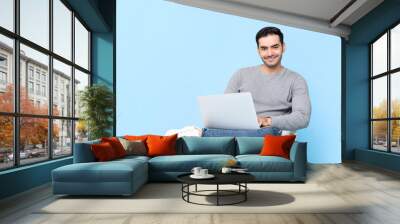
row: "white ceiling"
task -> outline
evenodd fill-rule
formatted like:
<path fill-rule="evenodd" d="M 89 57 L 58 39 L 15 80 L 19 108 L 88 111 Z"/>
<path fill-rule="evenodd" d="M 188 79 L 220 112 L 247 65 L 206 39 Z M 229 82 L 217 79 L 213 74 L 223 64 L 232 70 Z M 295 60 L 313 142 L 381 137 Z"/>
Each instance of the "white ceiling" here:
<path fill-rule="evenodd" d="M 210 10 L 264 21 L 315 31 L 339 36 L 347 38 L 351 31 L 351 26 L 363 16 L 384 1 L 382 0 L 168 0 L 177 3 Z"/>
<path fill-rule="evenodd" d="M 298 1 L 294 0 L 228 0 L 228 1 L 237 3 L 246 4 L 260 8 L 270 9 L 274 9 L 279 11 L 317 18 L 320 19 L 329 20 L 347 4 L 352 0 L 302 0 Z"/>

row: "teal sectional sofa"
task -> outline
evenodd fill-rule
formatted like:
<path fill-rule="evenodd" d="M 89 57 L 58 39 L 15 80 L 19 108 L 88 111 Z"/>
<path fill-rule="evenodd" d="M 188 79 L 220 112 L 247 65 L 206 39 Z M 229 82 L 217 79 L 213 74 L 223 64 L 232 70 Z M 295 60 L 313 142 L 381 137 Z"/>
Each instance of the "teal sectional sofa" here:
<path fill-rule="evenodd" d="M 142 156 L 129 156 L 116 160 L 104 162 L 96 162 L 89 145 L 99 142 L 95 141 L 75 144 L 74 163 L 52 170 L 52 185 L 54 194 L 83 195 L 132 195 L 143 185 L 148 182 L 175 181 L 178 175 L 189 172 L 194 167 L 199 166 L 208 169 L 212 172 L 218 172 L 231 159 L 236 160 L 241 167 L 246 169 L 256 177 L 256 181 L 267 182 L 285 181 L 290 182 L 302 182 L 306 181 L 307 143 L 295 142 L 292 146 L 289 159 L 273 156 L 262 156 L 258 155 L 263 145 L 264 138 L 260 137 L 184 137 L 178 139 L 176 145 L 177 155 L 152 157 Z"/>

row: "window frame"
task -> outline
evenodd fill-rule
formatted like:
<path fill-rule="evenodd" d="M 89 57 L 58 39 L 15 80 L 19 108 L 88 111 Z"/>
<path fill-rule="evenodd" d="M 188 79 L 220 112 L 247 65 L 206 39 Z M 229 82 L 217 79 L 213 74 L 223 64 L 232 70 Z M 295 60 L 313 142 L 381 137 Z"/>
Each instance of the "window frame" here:
<path fill-rule="evenodd" d="M 49 4 L 49 50 L 27 39 L 20 35 L 20 0 L 13 0 L 14 19 L 14 30 L 12 31 L 0 26 L 0 35 L 13 39 L 13 60 L 11 74 L 14 79 L 14 91 L 13 96 L 14 108 L 13 112 L 0 112 L 0 116 L 11 116 L 13 120 L 13 149 L 14 157 L 13 166 L 10 167 L 0 168 L 0 172 L 25 166 L 27 166 L 52 160 L 73 156 L 75 139 L 75 126 L 80 117 L 75 117 L 74 106 L 70 115 L 60 116 L 53 115 L 53 99 L 54 95 L 53 88 L 53 58 L 71 67 L 71 83 L 75 83 L 75 68 L 89 76 L 89 81 L 88 86 L 92 85 L 91 51 L 92 47 L 91 41 L 92 31 L 75 10 L 64 0 L 59 0 L 71 13 L 70 24 L 71 22 L 71 58 L 67 59 L 53 51 L 53 33 L 54 31 L 53 26 L 54 22 L 53 11 L 53 0 L 48 0 Z M 48 107 L 50 111 L 45 115 L 21 113 L 20 110 L 20 58 L 20 43 L 48 56 L 49 61 L 48 66 L 47 83 L 45 89 L 48 93 L 44 92 L 48 98 Z M 25 117 L 28 118 L 43 118 L 47 119 L 48 125 L 47 147 L 48 153 L 47 158 L 36 162 L 21 164 L 19 144 L 20 139 L 20 119 Z M 71 121 L 71 154 L 60 156 L 54 156 L 53 138 L 52 134 L 53 130 L 53 122 L 57 120 L 62 120 Z M 74 23 L 76 17 L 88 32 L 88 63 L 89 61 L 88 70 L 75 63 L 75 27 Z M 26 75 L 26 82 L 32 81 L 34 86 L 38 82 L 42 87 L 41 71 L 36 83 L 36 70 L 34 67 L 32 80 L 28 71 Z M 73 84 L 71 88 L 72 98 L 72 105 L 74 105 L 75 99 L 75 90 Z M 27 63 L 27 72 L 31 67 Z M 42 97 L 42 94 L 37 95 Z"/>
<path fill-rule="evenodd" d="M 391 92 L 392 88 L 391 83 L 392 76 L 399 72 L 400 72 L 400 67 L 395 68 L 391 70 L 391 30 L 397 26 L 400 25 L 400 21 L 397 21 L 386 29 L 374 39 L 368 43 L 369 53 L 369 109 L 369 149 L 375 151 L 383 152 L 393 154 L 400 154 L 400 152 L 393 152 L 392 149 L 392 121 L 400 120 L 400 117 L 392 117 L 392 113 L 391 109 L 392 105 Z M 373 118 L 373 81 L 382 77 L 386 77 L 387 94 L 387 103 L 386 107 L 387 113 L 386 118 Z M 387 36 L 387 64 L 386 71 L 382 73 L 374 75 L 373 72 L 373 44 L 378 40 L 386 34 Z M 386 121 L 387 130 L 386 133 L 387 136 L 386 141 L 386 151 L 381 150 L 374 148 L 373 140 L 373 125 L 372 125 L 374 121 Z"/>

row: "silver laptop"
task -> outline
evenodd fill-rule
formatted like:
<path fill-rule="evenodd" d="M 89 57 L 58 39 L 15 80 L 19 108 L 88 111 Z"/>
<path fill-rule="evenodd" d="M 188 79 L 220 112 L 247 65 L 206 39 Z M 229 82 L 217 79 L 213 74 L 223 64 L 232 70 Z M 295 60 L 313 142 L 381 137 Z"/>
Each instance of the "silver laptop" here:
<path fill-rule="evenodd" d="M 259 125 L 257 121 L 257 117 L 251 93 L 247 92 L 243 93 L 233 93 L 218 95 L 203 96 L 199 96 L 198 99 L 200 110 L 204 125 L 204 127 L 208 128 L 229 129 L 260 129 Z"/>

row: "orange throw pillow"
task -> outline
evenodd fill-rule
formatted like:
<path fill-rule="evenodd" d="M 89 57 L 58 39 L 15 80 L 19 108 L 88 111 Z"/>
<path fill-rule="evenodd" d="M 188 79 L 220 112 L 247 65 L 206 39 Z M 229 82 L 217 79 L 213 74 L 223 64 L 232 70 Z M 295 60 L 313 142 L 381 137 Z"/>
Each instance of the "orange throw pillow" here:
<path fill-rule="evenodd" d="M 173 134 L 175 135 L 167 136 L 163 136 L 151 135 L 147 137 L 147 141 L 146 141 L 148 149 L 148 156 L 155 157 L 153 156 L 170 155 L 175 155 L 176 153 L 176 146 L 177 134 Z"/>
<path fill-rule="evenodd" d="M 136 141 L 138 140 L 143 141 L 145 142 L 149 135 L 135 136 L 130 135 L 126 135 L 123 137 L 127 140 L 132 141 Z"/>
<path fill-rule="evenodd" d="M 118 138 L 116 137 L 103 137 L 101 140 L 101 142 L 106 142 L 110 143 L 110 144 L 114 150 L 115 154 L 117 157 L 118 158 L 125 157 L 126 155 L 126 151 L 123 146 L 120 142 Z"/>
<path fill-rule="evenodd" d="M 295 140 L 296 136 L 296 135 L 275 136 L 273 135 L 266 135 L 264 138 L 264 142 L 263 147 L 260 153 L 260 155 L 265 156 L 278 156 L 283 157 L 287 159 L 290 159 L 290 151 L 291 147 Z"/>
<path fill-rule="evenodd" d="M 96 160 L 101 162 L 103 161 L 107 161 L 112 160 L 117 158 L 117 157 L 113 148 L 111 144 L 107 142 L 102 142 L 104 143 L 94 144 L 91 145 L 91 149 L 96 159 Z"/>

